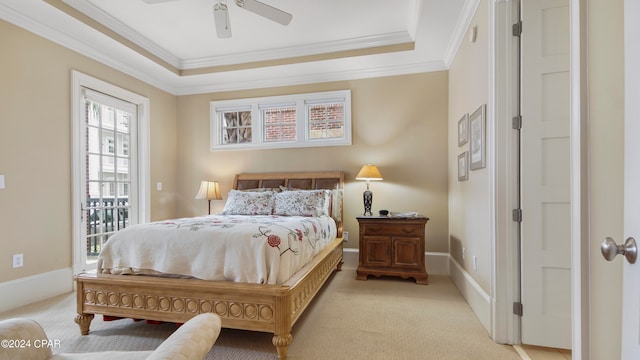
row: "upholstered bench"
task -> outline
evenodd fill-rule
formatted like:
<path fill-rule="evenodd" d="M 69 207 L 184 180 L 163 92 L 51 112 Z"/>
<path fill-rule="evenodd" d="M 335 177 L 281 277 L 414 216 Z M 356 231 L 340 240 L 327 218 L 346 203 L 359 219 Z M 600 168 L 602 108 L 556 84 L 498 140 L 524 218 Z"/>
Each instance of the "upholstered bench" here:
<path fill-rule="evenodd" d="M 221 330 L 221 321 L 218 315 L 205 313 L 194 317 L 181 326 L 171 335 L 154 351 L 113 351 L 86 353 L 68 353 L 52 355 L 51 346 L 42 346 L 48 339 L 44 330 L 36 321 L 28 319 L 18 318 L 0 321 L 0 341 L 3 341 L 3 345 L 0 349 L 0 360 L 115 360 L 202 360 L 213 346 Z M 29 342 L 30 346 L 21 348 L 12 345 L 25 344 Z"/>

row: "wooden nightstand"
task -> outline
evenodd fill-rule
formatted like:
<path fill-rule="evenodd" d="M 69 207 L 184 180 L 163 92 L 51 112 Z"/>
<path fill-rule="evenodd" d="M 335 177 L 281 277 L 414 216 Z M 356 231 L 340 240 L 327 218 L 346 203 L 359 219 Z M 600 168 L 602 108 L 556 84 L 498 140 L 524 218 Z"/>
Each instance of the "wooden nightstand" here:
<path fill-rule="evenodd" d="M 358 216 L 359 230 L 359 265 L 357 269 L 357 280 L 366 280 L 369 275 L 379 276 L 386 275 L 407 278 L 413 277 L 418 284 L 427 284 L 428 275 L 425 269 L 425 245 L 425 226 L 429 218 L 422 216 L 401 218 L 397 217 Z"/>

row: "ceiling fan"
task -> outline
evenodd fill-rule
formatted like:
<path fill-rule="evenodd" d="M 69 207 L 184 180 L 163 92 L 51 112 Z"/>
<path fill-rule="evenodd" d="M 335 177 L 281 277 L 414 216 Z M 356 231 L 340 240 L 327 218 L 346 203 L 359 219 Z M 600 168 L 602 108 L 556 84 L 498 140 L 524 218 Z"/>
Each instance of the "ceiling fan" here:
<path fill-rule="evenodd" d="M 256 0 L 234 0 L 237 6 L 285 26 L 291 22 L 293 16 L 289 13 Z M 217 0 L 213 7 L 214 21 L 218 38 L 231 38 L 231 32 L 229 16 L 226 0 Z M 152 4 L 164 2 L 175 1 L 177 0 L 143 0 L 144 2 Z"/>

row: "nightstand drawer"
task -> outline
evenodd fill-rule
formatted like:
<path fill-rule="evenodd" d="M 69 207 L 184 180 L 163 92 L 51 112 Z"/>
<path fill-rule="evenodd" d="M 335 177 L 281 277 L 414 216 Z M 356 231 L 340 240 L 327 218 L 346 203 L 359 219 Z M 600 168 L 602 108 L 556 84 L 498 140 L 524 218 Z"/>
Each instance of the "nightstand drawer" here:
<path fill-rule="evenodd" d="M 401 236 L 423 236 L 424 232 L 424 224 L 395 224 L 391 225 L 387 224 L 384 225 L 380 224 L 368 224 L 363 227 L 364 235 L 367 236 L 379 235 L 384 236 L 384 235 Z"/>

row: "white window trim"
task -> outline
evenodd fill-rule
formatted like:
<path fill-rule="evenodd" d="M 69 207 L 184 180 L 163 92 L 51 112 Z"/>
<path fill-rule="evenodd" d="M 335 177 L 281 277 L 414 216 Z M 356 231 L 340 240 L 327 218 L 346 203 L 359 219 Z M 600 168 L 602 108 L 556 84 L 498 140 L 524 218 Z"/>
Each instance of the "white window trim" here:
<path fill-rule="evenodd" d="M 138 182 L 139 186 L 138 193 L 138 218 L 141 223 L 150 221 L 150 189 L 149 185 L 150 177 L 150 102 L 147 98 L 98 79 L 72 69 L 71 77 L 72 87 L 72 140 L 73 144 L 72 159 L 72 171 L 73 191 L 72 195 L 73 251 L 73 268 L 74 274 L 86 270 L 86 253 L 80 250 L 80 244 L 83 240 L 76 222 L 82 215 L 80 185 L 83 174 L 76 173 L 80 163 L 85 160 L 80 158 L 81 152 L 75 148 L 80 142 L 79 124 L 83 121 L 84 117 L 82 102 L 83 94 L 83 88 L 89 88 L 129 102 L 135 104 L 137 108 L 138 128 Z"/>
<path fill-rule="evenodd" d="M 336 91 L 277 96 L 215 101 L 210 102 L 210 151 L 216 151 L 250 149 L 291 148 L 333 146 L 347 146 L 352 144 L 351 117 L 351 90 L 340 90 Z M 332 101 L 343 102 L 345 111 L 344 118 L 344 137 L 331 139 L 312 139 L 308 138 L 307 104 L 323 103 Z M 295 105 L 296 109 L 297 123 L 297 141 L 265 142 L 263 136 L 263 128 L 261 110 L 265 108 L 283 105 L 290 106 Z M 222 144 L 221 128 L 222 122 L 217 115 L 222 111 L 251 111 L 252 124 L 251 122 L 252 143 L 232 144 Z"/>

